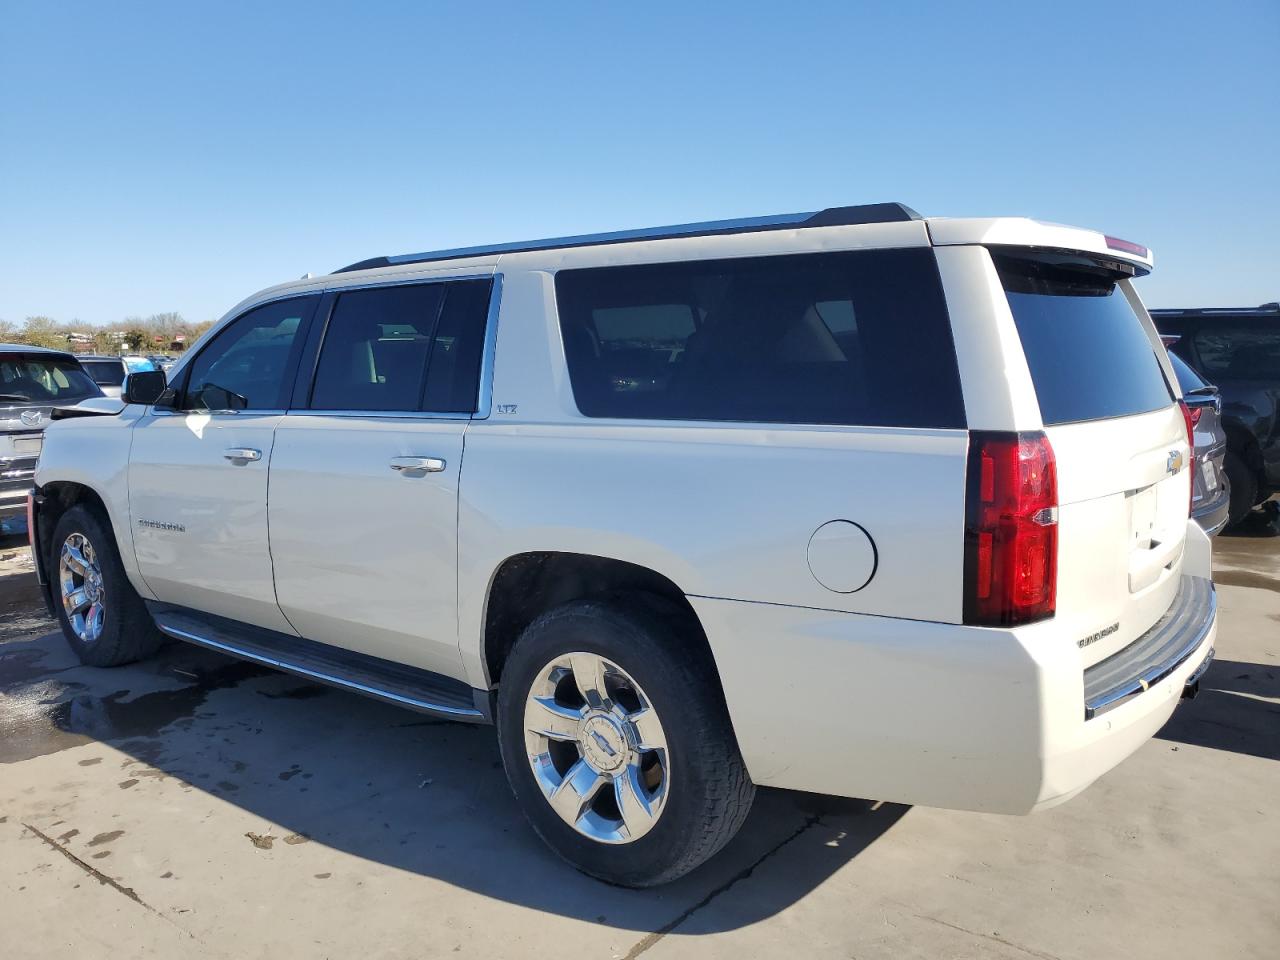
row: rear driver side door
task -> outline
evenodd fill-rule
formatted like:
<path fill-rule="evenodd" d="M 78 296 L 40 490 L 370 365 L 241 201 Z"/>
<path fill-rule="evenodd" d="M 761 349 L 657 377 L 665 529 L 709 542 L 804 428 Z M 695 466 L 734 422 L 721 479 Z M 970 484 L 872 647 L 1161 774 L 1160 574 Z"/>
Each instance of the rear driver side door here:
<path fill-rule="evenodd" d="M 323 328 L 313 381 L 300 385 L 296 405 L 279 423 L 270 474 L 269 513 L 276 593 L 282 611 L 302 637 L 455 678 L 463 678 L 457 631 L 457 545 L 459 481 L 466 427 L 477 406 L 479 374 L 492 281 L 482 277 L 336 291 L 327 298 L 316 323 Z"/>

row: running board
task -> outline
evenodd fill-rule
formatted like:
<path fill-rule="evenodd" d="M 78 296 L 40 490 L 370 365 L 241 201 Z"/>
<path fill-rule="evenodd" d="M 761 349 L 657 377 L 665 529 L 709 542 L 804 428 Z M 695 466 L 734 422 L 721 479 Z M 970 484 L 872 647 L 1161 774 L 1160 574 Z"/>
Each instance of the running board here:
<path fill-rule="evenodd" d="M 171 637 L 315 681 L 425 713 L 461 721 L 488 723 L 492 721 L 488 695 L 461 681 L 432 672 L 294 636 L 150 600 L 146 603 L 160 631 Z"/>

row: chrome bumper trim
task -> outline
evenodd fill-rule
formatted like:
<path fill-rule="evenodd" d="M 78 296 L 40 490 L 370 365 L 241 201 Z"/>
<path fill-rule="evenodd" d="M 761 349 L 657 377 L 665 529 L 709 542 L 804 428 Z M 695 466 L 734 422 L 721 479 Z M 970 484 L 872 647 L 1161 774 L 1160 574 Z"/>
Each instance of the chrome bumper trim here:
<path fill-rule="evenodd" d="M 1144 634 L 1128 646 L 1084 671 L 1085 720 L 1091 720 L 1146 692 L 1151 686 L 1166 678 L 1187 661 L 1203 643 L 1216 618 L 1216 594 L 1212 581 L 1200 577 L 1183 576 L 1176 596 L 1168 611 Z"/>

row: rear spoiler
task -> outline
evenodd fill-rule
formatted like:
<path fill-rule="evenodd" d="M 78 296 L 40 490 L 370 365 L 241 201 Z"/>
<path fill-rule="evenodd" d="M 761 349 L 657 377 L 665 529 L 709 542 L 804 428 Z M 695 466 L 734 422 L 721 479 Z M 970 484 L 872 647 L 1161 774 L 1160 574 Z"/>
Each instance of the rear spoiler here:
<path fill-rule="evenodd" d="M 1146 275 L 1153 269 L 1154 261 L 1151 252 L 1144 246 L 1094 231 L 1022 218 L 1008 217 L 963 219 L 929 218 L 926 222 L 931 241 L 936 246 L 963 245 L 1010 246 L 1086 253 L 1122 262 L 1132 267 L 1136 276 Z"/>

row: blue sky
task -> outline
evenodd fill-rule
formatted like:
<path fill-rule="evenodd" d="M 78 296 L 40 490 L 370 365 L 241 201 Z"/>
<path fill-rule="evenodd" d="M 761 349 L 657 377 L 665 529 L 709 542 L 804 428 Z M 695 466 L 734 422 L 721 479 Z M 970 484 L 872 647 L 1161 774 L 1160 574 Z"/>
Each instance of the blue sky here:
<path fill-rule="evenodd" d="M 211 319 L 262 286 L 378 254 L 898 199 L 929 215 L 1024 215 L 1096 228 L 1152 246 L 1158 270 L 1139 287 L 1151 306 L 1251 304 L 1280 298 L 1280 2 L 1202 3 L 537 3 L 4 3 L 0 3 L 0 319 L 18 322 L 31 313 L 108 325 L 126 316 L 176 310 L 193 320 Z"/>

